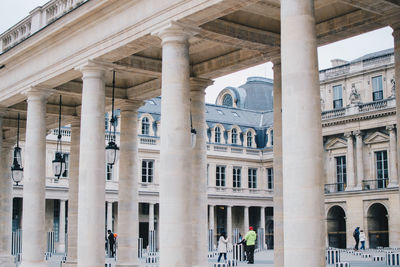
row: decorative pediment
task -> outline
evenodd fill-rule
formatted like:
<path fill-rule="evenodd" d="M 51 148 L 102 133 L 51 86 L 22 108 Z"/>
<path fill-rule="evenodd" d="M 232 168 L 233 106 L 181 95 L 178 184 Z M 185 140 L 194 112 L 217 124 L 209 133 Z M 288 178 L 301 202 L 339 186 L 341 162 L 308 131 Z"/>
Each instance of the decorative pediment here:
<path fill-rule="evenodd" d="M 326 147 L 327 150 L 331 150 L 335 149 L 346 148 L 347 146 L 347 142 L 341 138 L 336 137 L 327 142 Z"/>
<path fill-rule="evenodd" d="M 389 142 L 389 136 L 381 132 L 374 132 L 365 138 L 364 143 L 367 144 L 372 144 L 385 142 Z"/>

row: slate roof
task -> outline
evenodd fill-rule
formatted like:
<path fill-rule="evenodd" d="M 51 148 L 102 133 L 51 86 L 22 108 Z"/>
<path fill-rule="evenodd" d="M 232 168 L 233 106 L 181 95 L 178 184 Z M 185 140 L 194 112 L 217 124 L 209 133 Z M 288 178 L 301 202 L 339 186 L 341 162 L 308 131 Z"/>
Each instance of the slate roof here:
<path fill-rule="evenodd" d="M 392 54 L 394 53 L 394 49 L 392 48 L 384 50 L 383 50 L 367 54 L 361 57 L 355 59 L 349 62 L 354 63 L 361 61 L 369 60 L 375 58 L 387 55 Z"/>

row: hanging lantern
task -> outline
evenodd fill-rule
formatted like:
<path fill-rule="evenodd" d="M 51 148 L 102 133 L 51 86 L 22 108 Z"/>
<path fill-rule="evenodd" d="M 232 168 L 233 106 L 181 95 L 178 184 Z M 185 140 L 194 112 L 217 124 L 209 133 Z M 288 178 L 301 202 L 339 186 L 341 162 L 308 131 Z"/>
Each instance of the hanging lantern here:
<path fill-rule="evenodd" d="M 59 111 L 59 123 L 57 139 L 57 147 L 54 160 L 52 162 L 52 166 L 54 176 L 58 179 L 56 180 L 58 180 L 65 170 L 65 160 L 62 153 L 62 144 L 61 125 L 61 113 L 62 101 L 62 97 L 60 94 Z"/>
<path fill-rule="evenodd" d="M 116 121 L 114 111 L 114 104 L 115 84 L 115 71 L 113 71 L 113 75 L 112 94 L 112 112 L 110 122 L 110 130 L 112 126 L 112 135 L 109 142 L 105 149 L 106 149 L 106 163 L 110 165 L 114 165 L 118 159 L 119 157 L 119 149 L 116 143 L 115 144 L 116 138 Z"/>
<path fill-rule="evenodd" d="M 22 181 L 23 177 L 22 158 L 21 153 L 21 149 L 19 146 L 19 127 L 20 115 L 18 112 L 17 135 L 17 143 L 15 147 L 14 146 L 13 159 L 13 164 L 11 167 L 11 177 L 16 184 L 17 185 Z"/>
<path fill-rule="evenodd" d="M 191 131 L 190 129 L 191 135 L 191 145 L 192 149 L 195 147 L 196 143 L 196 137 L 197 131 L 193 128 L 192 121 L 192 114 L 190 109 L 190 123 Z M 191 103 L 191 98 L 190 101 Z"/>

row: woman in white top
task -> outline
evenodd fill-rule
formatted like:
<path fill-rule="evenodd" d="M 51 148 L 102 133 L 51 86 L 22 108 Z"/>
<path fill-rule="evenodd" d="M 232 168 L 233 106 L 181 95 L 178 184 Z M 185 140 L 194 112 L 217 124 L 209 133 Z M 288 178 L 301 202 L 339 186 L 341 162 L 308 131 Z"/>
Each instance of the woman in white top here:
<path fill-rule="evenodd" d="M 361 244 L 360 250 L 361 248 L 361 250 L 365 250 L 365 244 L 366 238 L 365 234 L 363 230 L 360 230 L 360 234 L 359 237 Z"/>
<path fill-rule="evenodd" d="M 218 261 L 219 263 L 222 256 L 223 255 L 224 255 L 224 259 L 227 260 L 227 247 L 228 239 L 226 238 L 226 234 L 223 232 L 220 236 L 218 242 L 218 250 L 219 254 Z"/>

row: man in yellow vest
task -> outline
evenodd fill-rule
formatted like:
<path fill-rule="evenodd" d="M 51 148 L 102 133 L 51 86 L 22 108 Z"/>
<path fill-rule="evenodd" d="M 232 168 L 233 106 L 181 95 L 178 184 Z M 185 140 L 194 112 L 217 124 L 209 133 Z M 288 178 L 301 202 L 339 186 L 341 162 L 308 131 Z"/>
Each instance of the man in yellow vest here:
<path fill-rule="evenodd" d="M 249 230 L 245 236 L 246 243 L 247 249 L 247 256 L 248 264 L 254 264 L 254 257 L 255 243 L 257 236 L 255 230 L 254 232 L 252 225 L 251 227 L 250 225 Z"/>

